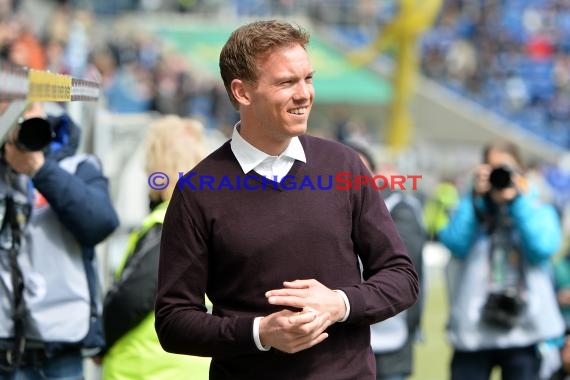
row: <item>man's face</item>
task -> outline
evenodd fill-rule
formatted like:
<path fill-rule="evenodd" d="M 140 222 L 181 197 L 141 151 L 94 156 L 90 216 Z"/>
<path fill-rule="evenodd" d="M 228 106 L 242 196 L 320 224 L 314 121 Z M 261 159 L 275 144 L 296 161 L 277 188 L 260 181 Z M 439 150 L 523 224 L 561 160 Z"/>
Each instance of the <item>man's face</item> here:
<path fill-rule="evenodd" d="M 301 46 L 296 44 L 277 49 L 273 51 L 263 59 L 258 59 L 258 81 L 249 89 L 251 110 L 257 121 L 257 126 L 268 139 L 275 141 L 280 141 L 306 133 L 308 118 L 314 100 L 313 69 L 309 61 L 307 51 Z"/>
<path fill-rule="evenodd" d="M 509 154 L 509 153 L 494 149 L 491 149 L 487 157 L 487 162 L 491 167 L 496 168 L 502 166 L 509 166 L 507 167 L 518 169 L 519 166 L 515 158 Z"/>

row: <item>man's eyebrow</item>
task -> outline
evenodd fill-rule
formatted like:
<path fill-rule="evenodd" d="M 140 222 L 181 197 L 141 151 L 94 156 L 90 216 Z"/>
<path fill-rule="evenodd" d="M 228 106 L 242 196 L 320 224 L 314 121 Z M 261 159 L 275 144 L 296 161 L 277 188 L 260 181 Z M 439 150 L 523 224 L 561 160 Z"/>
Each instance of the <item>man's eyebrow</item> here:
<path fill-rule="evenodd" d="M 297 80 L 300 78 L 296 75 L 282 75 L 284 76 L 277 77 L 275 80 L 276 83 L 286 82 L 287 81 L 293 80 Z M 312 77 L 315 73 L 314 69 L 313 71 L 310 72 L 310 73 L 303 77 L 303 79 L 308 77 Z"/>
<path fill-rule="evenodd" d="M 285 75 L 281 77 L 281 80 L 286 80 L 299 78 L 298 76 L 293 74 L 294 75 Z M 303 77 L 304 78 L 309 77 L 313 77 L 311 76 L 315 75 L 315 71 L 314 70 L 312 71 Z"/>

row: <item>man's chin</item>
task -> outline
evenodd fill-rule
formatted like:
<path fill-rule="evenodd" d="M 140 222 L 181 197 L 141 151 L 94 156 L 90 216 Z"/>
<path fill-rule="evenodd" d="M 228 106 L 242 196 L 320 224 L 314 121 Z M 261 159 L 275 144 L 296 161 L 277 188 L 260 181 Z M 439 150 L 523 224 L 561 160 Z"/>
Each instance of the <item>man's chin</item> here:
<path fill-rule="evenodd" d="M 296 125 L 291 127 L 289 131 L 290 136 L 293 137 L 304 135 L 307 131 L 307 124 L 303 124 L 301 125 Z"/>

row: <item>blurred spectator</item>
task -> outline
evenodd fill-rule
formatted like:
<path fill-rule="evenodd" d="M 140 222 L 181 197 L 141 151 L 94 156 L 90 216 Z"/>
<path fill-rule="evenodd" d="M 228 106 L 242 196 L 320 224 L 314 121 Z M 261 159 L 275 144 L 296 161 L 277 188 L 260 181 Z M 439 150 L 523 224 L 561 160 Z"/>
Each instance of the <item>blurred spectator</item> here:
<path fill-rule="evenodd" d="M 566 326 L 566 330 L 570 332 L 570 248 L 567 253 L 557 260 L 554 266 L 554 270 L 555 288 L 557 292 L 557 298 L 563 314 Z"/>
<path fill-rule="evenodd" d="M 50 39 L 44 43 L 44 47 L 46 58 L 46 70 L 51 72 L 60 74 L 69 75 L 71 71 L 65 61 L 64 54 L 65 50 L 65 46 L 63 42 L 55 39 Z"/>
<path fill-rule="evenodd" d="M 42 46 L 33 34 L 26 30 L 21 32 L 15 40 L 11 44 L 8 49 L 8 60 L 16 64 L 29 67 L 30 69 L 44 70 L 46 66 L 45 57 Z"/>
<path fill-rule="evenodd" d="M 561 353 L 562 367 L 548 380 L 570 380 L 570 338 L 568 335 L 565 339 L 563 347 L 561 349 Z"/>
<path fill-rule="evenodd" d="M 566 335 L 564 339 L 564 343 L 560 351 L 560 355 L 562 363 L 562 367 L 560 369 L 550 380 L 570 380 L 570 248 L 566 247 L 566 253 L 559 258 L 555 263 L 554 268 L 554 280 L 558 303 L 559 303 L 565 321 L 566 331 Z"/>
<path fill-rule="evenodd" d="M 198 121 L 190 119 L 182 119 L 176 116 L 167 116 L 156 121 L 151 125 L 146 138 L 146 171 L 149 176 L 157 172 L 165 172 L 168 186 L 161 190 L 151 189 L 149 196 L 150 213 L 144 220 L 140 229 L 132 234 L 121 266 L 117 271 L 114 284 L 105 298 L 104 309 L 104 329 L 108 350 L 103 359 L 103 380 L 121 379 L 138 379 L 142 377 L 152 379 L 184 379 L 190 375 L 192 379 L 207 379 L 210 359 L 206 358 L 170 354 L 164 351 L 160 345 L 154 327 L 154 299 L 155 301 L 160 238 L 164 216 L 179 174 L 187 172 L 205 156 L 206 152 L 202 125 Z"/>
<path fill-rule="evenodd" d="M 190 105 L 197 90 L 196 84 L 190 74 L 189 68 L 183 56 L 171 54 L 163 57 L 159 60 L 154 72 L 154 79 L 155 87 L 153 103 L 153 108 L 159 112 L 165 114 L 173 114 L 181 116 L 186 116 L 190 114 Z"/>
<path fill-rule="evenodd" d="M 425 204 L 423 217 L 429 239 L 434 241 L 437 237 L 437 233 L 445 227 L 448 223 L 450 213 L 456 206 L 459 200 L 459 195 L 456 187 L 452 181 L 446 180 L 439 183 L 434 191 L 430 196 Z"/>
<path fill-rule="evenodd" d="M 413 263 L 420 282 L 420 291 L 418 301 L 411 307 L 400 314 L 371 326 L 371 345 L 376 357 L 376 380 L 402 380 L 412 375 L 414 370 L 414 344 L 418 339 L 420 332 L 422 311 L 425 300 L 425 281 L 423 271 L 423 250 L 427 237 L 422 218 L 422 208 L 420 202 L 412 195 L 398 190 L 392 191 L 388 185 L 382 192 L 382 196 Z M 375 162 L 373 157 L 363 144 L 353 142 L 346 144 L 358 152 L 362 161 L 373 175 L 379 174 L 390 175 L 384 172 L 378 173 Z"/>
<path fill-rule="evenodd" d="M 440 241 L 449 248 L 453 256 L 448 267 L 448 282 L 451 306 L 448 327 L 448 335 L 454 351 L 451 367 L 451 380 L 475 379 L 488 380 L 494 366 L 501 367 L 503 378 L 537 380 L 541 364 L 538 354 L 538 345 L 545 340 L 560 337 L 564 330 L 564 323 L 559 311 L 548 270 L 549 259 L 560 249 L 561 231 L 559 218 L 552 205 L 541 203 L 535 190 L 529 187 L 517 148 L 511 144 L 495 143 L 484 148 L 483 163 L 475 169 L 472 189 L 461 201 L 446 227 L 437 234 Z"/>

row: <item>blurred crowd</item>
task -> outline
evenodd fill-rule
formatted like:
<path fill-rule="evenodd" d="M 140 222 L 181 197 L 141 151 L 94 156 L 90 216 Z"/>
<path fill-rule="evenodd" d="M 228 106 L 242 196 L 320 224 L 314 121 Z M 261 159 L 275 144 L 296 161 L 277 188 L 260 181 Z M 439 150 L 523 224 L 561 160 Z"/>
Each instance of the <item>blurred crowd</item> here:
<path fill-rule="evenodd" d="M 230 104 L 226 99 L 224 88 L 215 81 L 199 80 L 182 54 L 168 49 L 154 36 L 127 30 L 102 31 L 96 13 L 86 7 L 76 7 L 65 1 L 42 3 L 49 15 L 44 22 L 32 22 L 37 16 L 30 13 L 29 2 L 2 0 L 0 4 L 0 57 L 14 63 L 33 68 L 68 75 L 101 83 L 105 108 L 114 113 L 137 113 L 154 111 L 163 114 L 199 117 L 208 127 L 219 128 L 222 124 L 233 125 L 235 116 Z"/>
<path fill-rule="evenodd" d="M 504 1 L 446 0 L 436 26 L 428 32 L 422 42 L 422 71 L 428 76 L 489 109 L 563 147 L 570 147 L 570 75 L 570 2 L 566 0 L 510 0 Z"/>
<path fill-rule="evenodd" d="M 168 49 L 159 38 L 141 32 L 98 30 L 93 20 L 110 19 L 127 11 L 173 11 L 185 13 L 224 14 L 234 18 L 303 15 L 315 22 L 335 27 L 353 46 L 362 45 L 371 41 L 378 29 L 398 11 L 398 1 L 338 0 L 328 2 L 317 0 L 302 2 L 295 0 L 185 0 L 131 0 L 90 2 L 75 0 L 64 0 L 45 2 L 51 15 L 41 24 L 29 21 L 35 17 L 23 5 L 31 3 L 19 0 L 1 0 L 0 5 L 0 54 L 16 62 L 28 62 L 28 66 L 86 78 L 101 79 L 108 108 L 113 112 L 121 113 L 154 111 L 201 117 L 209 128 L 232 125 L 236 117 L 219 84 L 199 77 L 182 54 Z M 566 0 L 492 0 L 446 0 L 435 26 L 426 33 L 420 44 L 422 73 L 451 89 L 556 144 L 570 147 L 570 74 L 570 2 Z M 116 25 L 109 23 L 109 29 L 117 29 Z"/>

